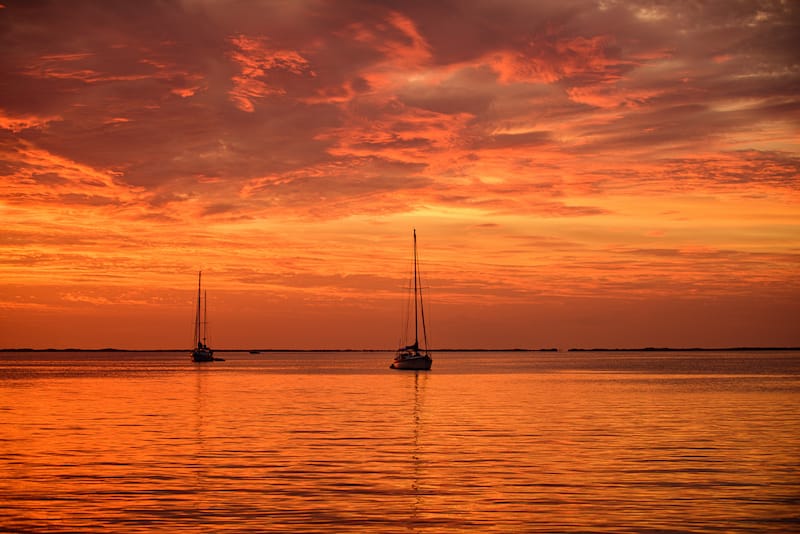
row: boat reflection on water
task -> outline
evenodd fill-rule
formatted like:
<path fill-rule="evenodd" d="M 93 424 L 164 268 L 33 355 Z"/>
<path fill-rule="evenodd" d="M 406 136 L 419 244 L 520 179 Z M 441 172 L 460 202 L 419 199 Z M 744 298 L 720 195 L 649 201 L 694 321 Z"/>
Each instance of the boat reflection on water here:
<path fill-rule="evenodd" d="M 409 523 L 409 530 L 414 531 L 420 524 L 419 512 L 422 507 L 422 498 L 424 492 L 421 486 L 422 452 L 420 443 L 421 427 L 422 426 L 421 417 L 425 385 L 427 378 L 427 373 L 414 372 L 413 428 L 412 467 L 411 490 L 411 495 L 413 499 L 412 511 Z"/>
<path fill-rule="evenodd" d="M 194 417 L 193 432 L 187 434 L 187 442 L 190 446 L 190 464 L 191 476 L 187 477 L 187 490 L 199 496 L 208 492 L 209 481 L 213 480 L 213 471 L 214 467 L 213 456 L 210 450 L 210 445 L 213 441 L 213 436 L 209 436 L 209 421 L 210 417 L 207 412 L 211 407 L 208 389 L 209 369 L 201 366 L 195 374 L 194 397 Z"/>

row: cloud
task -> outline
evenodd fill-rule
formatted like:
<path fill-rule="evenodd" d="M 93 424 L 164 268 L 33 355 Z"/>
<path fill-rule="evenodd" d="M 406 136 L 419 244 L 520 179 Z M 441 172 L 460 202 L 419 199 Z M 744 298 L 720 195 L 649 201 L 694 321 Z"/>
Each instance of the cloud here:
<path fill-rule="evenodd" d="M 34 115 L 10 116 L 0 110 L 0 129 L 7 130 L 13 133 L 19 133 L 26 129 L 39 128 L 45 127 L 49 123 L 54 121 L 61 120 L 59 116 L 38 116 Z"/>
<path fill-rule="evenodd" d="M 96 169 L 68 159 L 43 149 L 37 148 L 34 144 L 0 135 L 0 152 L 6 162 L 6 182 L 1 195 L 8 200 L 24 199 L 30 196 L 46 198 L 56 195 L 88 198 L 102 196 L 113 197 L 122 202 L 136 202 L 140 197 L 141 190 L 127 186 L 119 180 L 119 173 L 110 169 Z"/>
<path fill-rule="evenodd" d="M 236 7 L 202 3 L 151 5 L 135 12 L 110 3 L 100 8 L 80 7 L 75 13 L 49 6 L 14 12 L 54 31 L 32 49 L 13 45 L 30 42 L 31 29 L 10 31 L 5 42 L 21 53 L 9 57 L 15 87 L 34 89 L 24 99 L 17 89 L 4 93 L 5 127 L 46 150 L 96 168 L 116 168 L 122 181 L 163 194 L 185 185 L 188 177 L 210 177 L 241 184 L 268 174 L 296 173 L 341 159 L 371 157 L 425 166 L 414 172 L 429 179 L 446 174 L 470 172 L 469 157 L 488 159 L 487 151 L 531 149 L 548 144 L 549 159 L 557 154 L 686 151 L 699 142 L 723 147 L 729 136 L 751 128 L 771 112 L 777 121 L 798 106 L 787 84 L 798 73 L 782 69 L 784 50 L 765 38 L 771 31 L 784 40 L 789 29 L 775 6 L 756 9 L 741 5 L 730 12 L 681 4 L 669 12 L 638 4 L 605 2 L 598 11 L 592 4 L 479 5 L 368 7 L 348 3 L 335 13 L 320 11 L 313 5 L 270 7 L 271 21 L 258 8 L 247 13 Z M 55 19 L 81 24 L 104 22 L 112 31 L 92 32 L 80 42 Z M 747 110 L 720 111 L 737 100 L 758 98 L 762 104 Z M 45 92 L 56 97 L 47 105 L 40 105 Z M 158 17 L 157 26 L 138 24 Z M 102 143 L 103 151 L 88 149 Z"/>
<path fill-rule="evenodd" d="M 288 75 L 292 76 L 315 75 L 310 68 L 308 60 L 295 50 L 272 49 L 265 38 L 253 38 L 241 35 L 237 35 L 230 39 L 235 48 L 230 57 L 240 65 L 240 73 L 233 77 L 233 87 L 230 92 L 231 98 L 242 111 L 253 112 L 255 108 L 254 101 L 273 95 L 283 95 L 287 94 L 287 89 L 282 86 L 281 79 Z"/>

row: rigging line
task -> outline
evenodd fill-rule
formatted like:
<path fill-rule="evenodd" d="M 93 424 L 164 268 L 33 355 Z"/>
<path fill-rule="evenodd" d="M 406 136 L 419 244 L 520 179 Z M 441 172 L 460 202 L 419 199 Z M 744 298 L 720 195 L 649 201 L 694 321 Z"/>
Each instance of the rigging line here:
<path fill-rule="evenodd" d="M 423 288 L 421 280 L 421 270 L 417 268 L 417 276 L 419 280 L 419 296 L 421 316 L 422 320 L 423 332 L 423 338 L 424 346 L 426 353 L 429 349 L 429 345 L 427 335 L 427 331 L 425 315 L 424 311 L 423 298 L 422 290 Z M 417 265 L 418 267 L 419 261 L 417 257 Z"/>
<path fill-rule="evenodd" d="M 408 344 L 409 334 L 410 311 L 412 294 L 411 293 L 411 277 L 413 273 L 408 275 L 408 278 L 402 289 L 405 296 L 403 303 L 402 314 L 400 318 L 400 334 L 398 342 L 398 346 L 404 346 Z"/>
<path fill-rule="evenodd" d="M 201 291 L 201 279 L 202 271 L 199 271 L 198 276 L 198 291 L 196 313 L 193 344 L 196 348 L 200 341 L 200 323 L 201 303 L 200 299 Z"/>
<path fill-rule="evenodd" d="M 204 301 L 203 324 L 203 344 L 206 345 L 208 344 L 208 322 L 207 303 L 208 305 L 207 291 L 204 291 Z"/>

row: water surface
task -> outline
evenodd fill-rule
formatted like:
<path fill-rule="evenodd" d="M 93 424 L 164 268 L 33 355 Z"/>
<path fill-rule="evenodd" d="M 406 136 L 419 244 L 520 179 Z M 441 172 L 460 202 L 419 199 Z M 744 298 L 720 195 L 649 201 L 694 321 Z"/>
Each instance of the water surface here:
<path fill-rule="evenodd" d="M 800 352 L 616 353 L 510 353 L 436 353 L 432 372 L 389 371 L 389 353 L 225 353 L 226 362 L 192 364 L 185 353 L 0 353 L 0 530 L 54 532 L 271 532 L 797 532 L 800 489 Z"/>

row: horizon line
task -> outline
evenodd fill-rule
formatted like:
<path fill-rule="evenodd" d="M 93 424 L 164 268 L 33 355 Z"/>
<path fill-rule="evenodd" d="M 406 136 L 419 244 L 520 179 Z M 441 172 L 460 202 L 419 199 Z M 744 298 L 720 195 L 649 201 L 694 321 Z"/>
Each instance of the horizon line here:
<path fill-rule="evenodd" d="M 605 347 L 560 349 L 556 348 L 451 348 L 429 349 L 430 352 L 595 352 L 669 352 L 758 351 L 800 351 L 800 346 L 742 346 L 720 347 L 647 347 L 634 348 L 609 348 Z M 296 353 L 345 352 L 394 352 L 398 349 L 381 348 L 377 349 L 363 348 L 318 348 L 310 349 L 272 348 L 268 349 L 260 348 L 250 349 L 213 349 L 216 353 L 281 353 L 285 352 Z M 178 349 L 154 349 L 104 348 L 48 348 L 40 349 L 23 347 L 25 348 L 0 348 L 0 352 L 186 352 L 190 353 L 191 349 L 182 348 Z"/>

